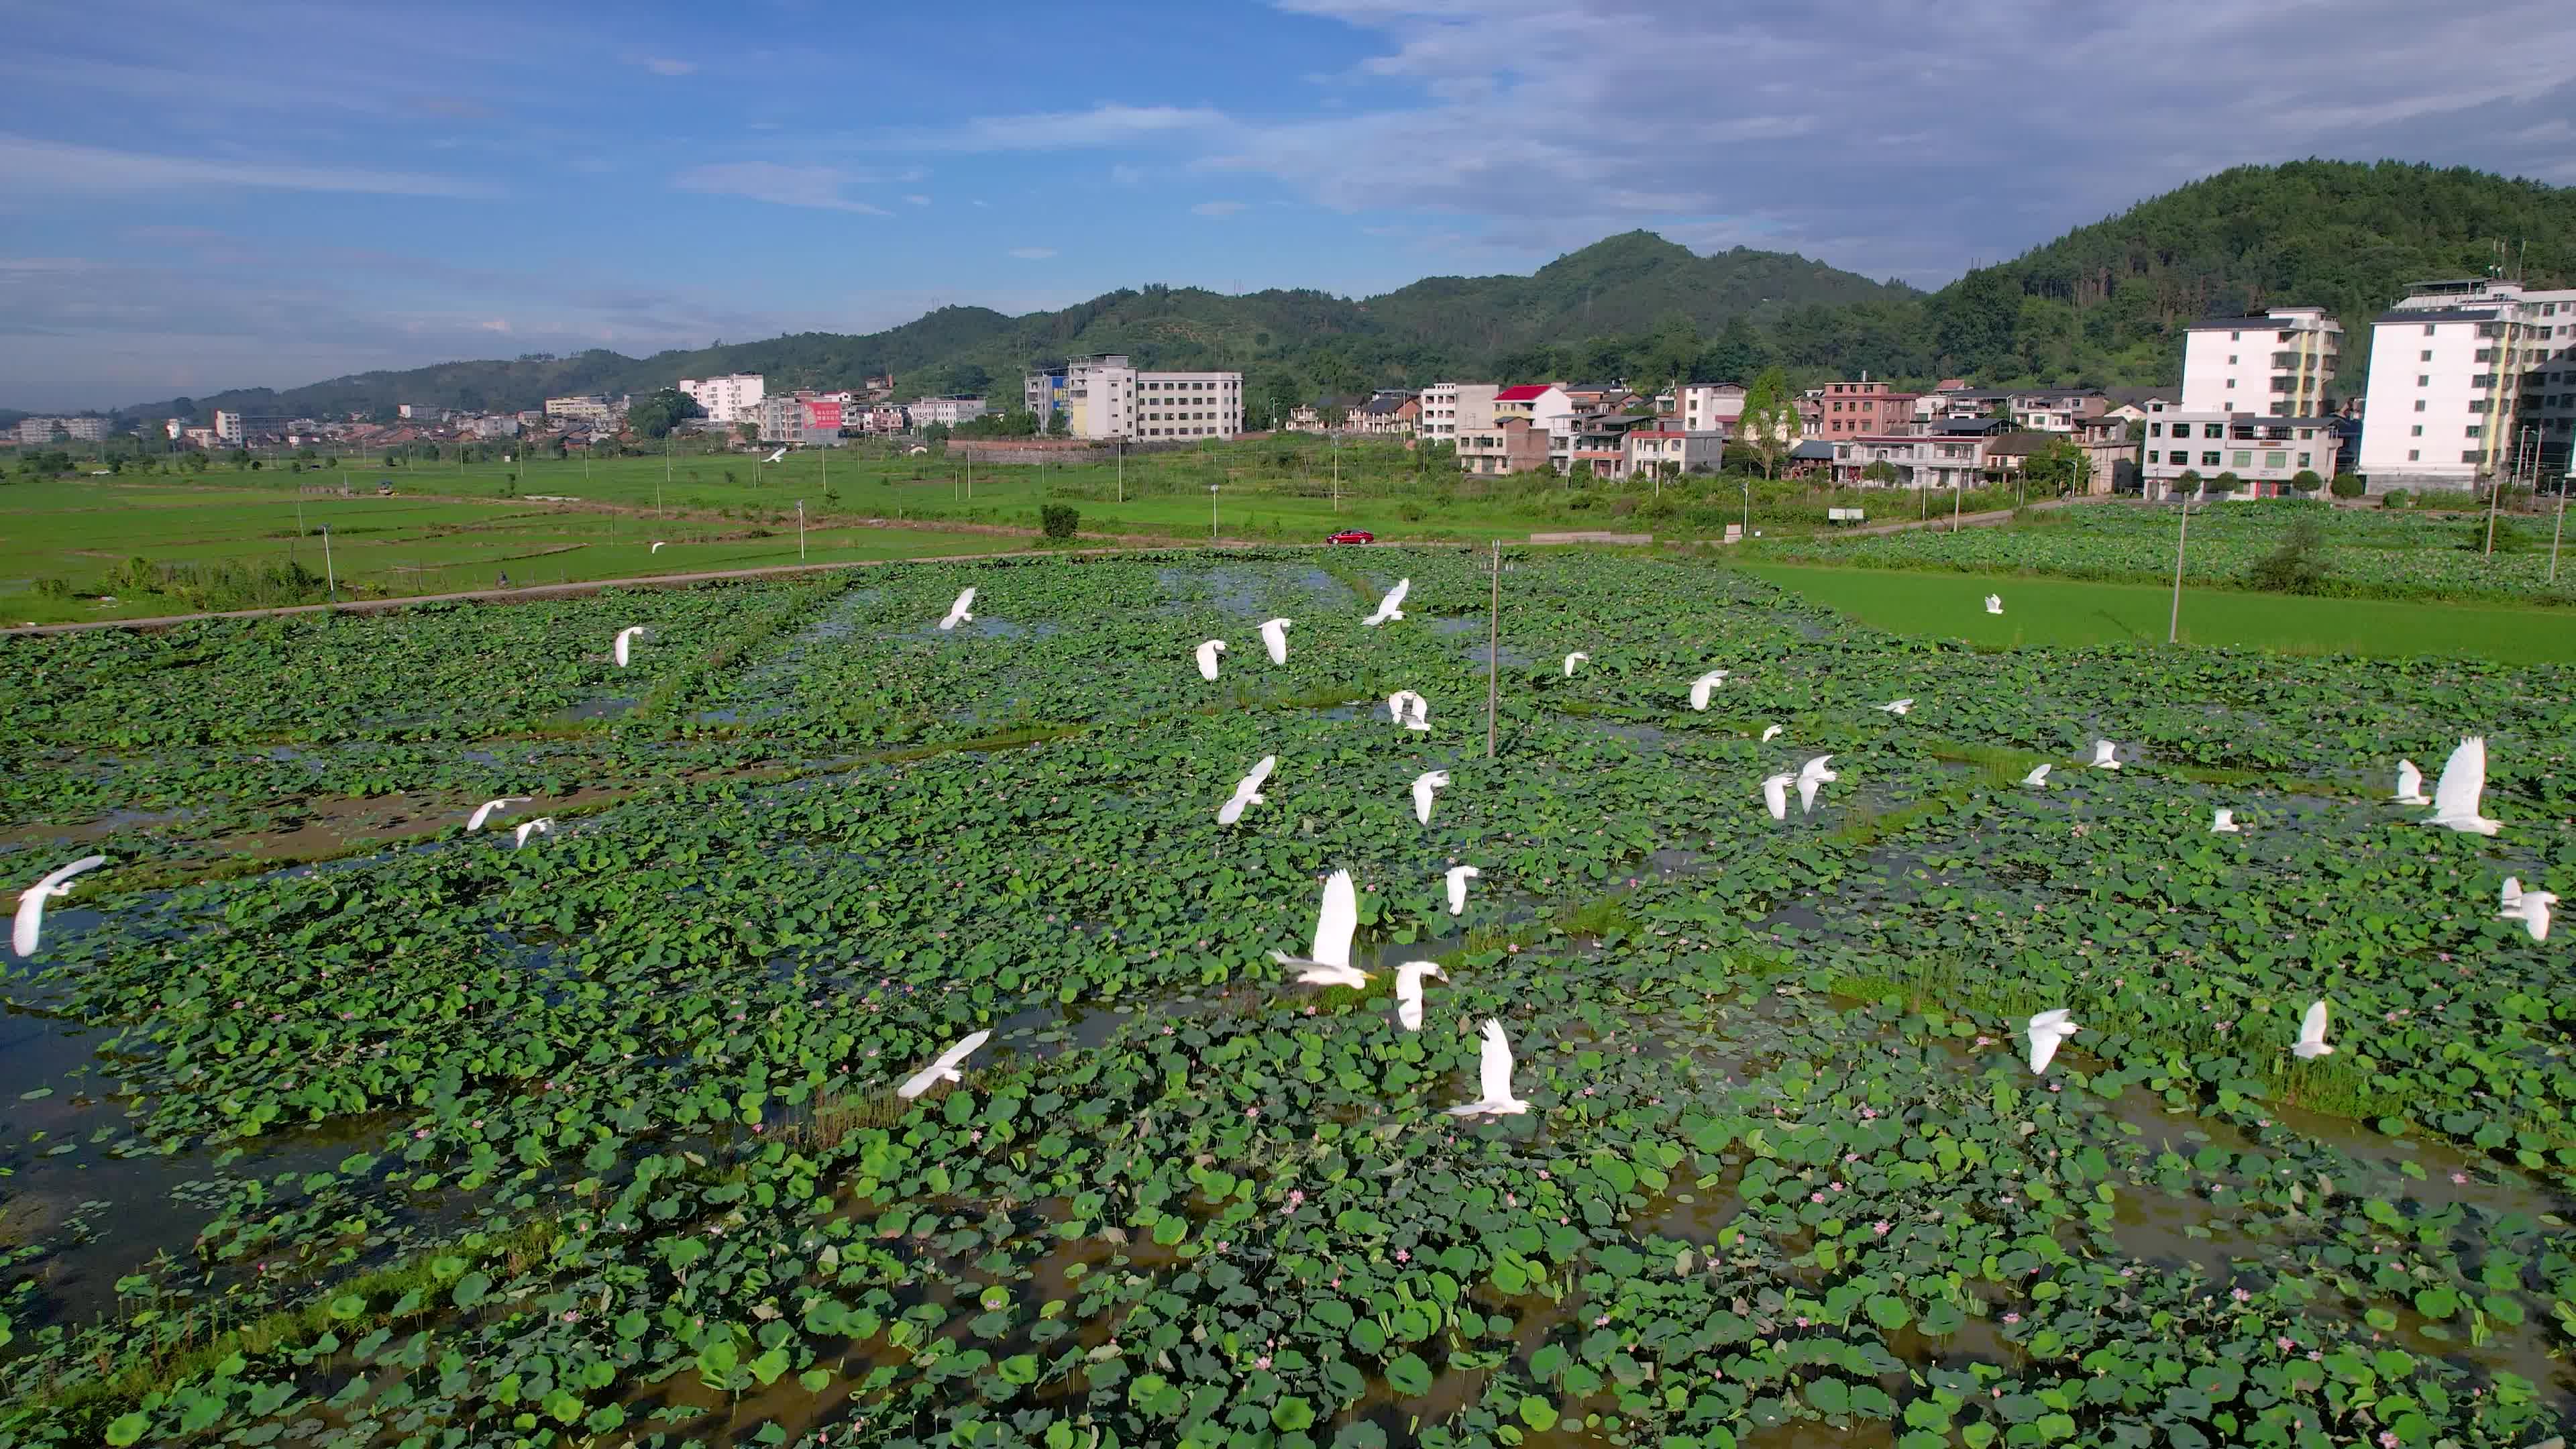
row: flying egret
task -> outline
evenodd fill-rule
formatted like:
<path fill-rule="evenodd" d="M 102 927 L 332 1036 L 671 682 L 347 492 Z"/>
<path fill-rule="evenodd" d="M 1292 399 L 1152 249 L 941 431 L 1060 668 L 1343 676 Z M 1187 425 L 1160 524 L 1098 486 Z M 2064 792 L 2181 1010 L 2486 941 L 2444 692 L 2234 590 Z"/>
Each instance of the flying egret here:
<path fill-rule="evenodd" d="M 971 587 L 962 591 L 953 604 L 949 612 L 937 626 L 943 631 L 952 630 L 959 622 L 973 622 L 975 616 L 970 612 L 977 590 Z"/>
<path fill-rule="evenodd" d="M 1237 822 L 1250 804 L 1266 802 L 1267 796 L 1260 791 L 1276 768 L 1276 755 L 1263 757 L 1248 775 L 1238 782 L 1230 798 L 1221 806 L 1218 816 L 1220 824 L 1231 825 Z"/>
<path fill-rule="evenodd" d="M 39 945 L 45 902 L 50 898 L 68 897 L 71 891 L 69 883 L 74 877 L 106 864 L 108 858 L 103 855 L 91 855 L 79 859 L 44 876 L 33 886 L 22 892 L 14 923 L 13 944 L 16 954 L 22 958 L 31 957 Z"/>
<path fill-rule="evenodd" d="M 541 835 L 550 835 L 555 830 L 555 821 L 550 817 L 540 817 L 518 825 L 514 833 L 514 848 L 523 848 L 532 834 Z"/>
<path fill-rule="evenodd" d="M 2499 912 L 2499 919 L 2517 919 L 2523 922 L 2531 939 L 2536 942 L 2546 942 L 2552 919 L 2551 907 L 2558 902 L 2555 894 L 2544 890 L 2524 890 L 2513 904 Z"/>
<path fill-rule="evenodd" d="M 2428 805 L 2433 802 L 2422 793 L 2422 776 L 2419 767 L 2409 759 L 2400 759 L 2397 768 L 2396 792 L 2392 798 L 2395 803 L 2414 805 Z"/>
<path fill-rule="evenodd" d="M 1446 787 L 1451 783 L 1448 771 L 1433 770 L 1419 775 L 1410 787 L 1418 821 L 1425 826 L 1429 824 L 1435 791 Z"/>
<path fill-rule="evenodd" d="M 1785 821 L 1787 813 L 1787 789 L 1797 781 L 1797 776 L 1790 773 L 1779 773 L 1765 778 L 1760 784 L 1767 811 L 1775 821 Z"/>
<path fill-rule="evenodd" d="M 1580 651 L 1567 653 L 1563 661 L 1563 676 L 1569 678 L 1573 676 L 1578 662 L 1588 662 L 1590 657 L 1587 653 Z"/>
<path fill-rule="evenodd" d="M 901 1084 L 896 1091 L 903 1099 L 916 1099 L 940 1081 L 962 1082 L 961 1067 L 966 1058 L 982 1046 L 991 1034 L 988 1028 L 970 1034 L 946 1050 L 928 1066 Z"/>
<path fill-rule="evenodd" d="M 1373 627 L 1391 620 L 1400 620 L 1406 616 L 1400 611 L 1400 605 L 1409 591 L 1410 577 L 1399 580 L 1382 599 L 1374 612 L 1363 620 L 1364 625 Z"/>
<path fill-rule="evenodd" d="M 2000 615 L 2004 612 L 2002 602 L 1999 595 L 1990 593 L 1985 600 L 1986 612 L 1990 615 Z"/>
<path fill-rule="evenodd" d="M 1297 976 L 1297 981 L 1307 984 L 1363 987 L 1370 975 L 1350 966 L 1351 945 L 1358 921 L 1355 886 L 1348 870 L 1338 870 L 1326 879 L 1310 956 L 1299 959 L 1274 950 L 1271 957 L 1280 965 L 1309 967 Z"/>
<path fill-rule="evenodd" d="M 1467 897 L 1467 880 L 1481 877 L 1481 870 L 1471 865 L 1461 865 L 1449 869 L 1445 874 L 1449 912 L 1453 915 L 1462 914 Z"/>
<path fill-rule="evenodd" d="M 2216 807 L 2210 829 L 2210 833 L 2241 833 L 2242 828 L 2234 821 L 2232 808 Z"/>
<path fill-rule="evenodd" d="M 2035 1073 L 2044 1073 L 2061 1044 L 2082 1028 L 2071 1020 L 2067 1009 L 2054 1009 L 2033 1015 L 2027 1024 L 2030 1068 Z"/>
<path fill-rule="evenodd" d="M 1462 1117 L 1478 1115 L 1514 1115 L 1526 1113 L 1530 1104 L 1513 1096 L 1511 1091 L 1512 1053 L 1499 1021 L 1488 1018 L 1482 1030 L 1482 1046 L 1480 1062 L 1480 1096 L 1477 1101 L 1448 1109 L 1448 1115 Z"/>
<path fill-rule="evenodd" d="M 783 445 L 763 460 L 764 464 L 775 464 L 781 461 L 789 450 Z"/>
<path fill-rule="evenodd" d="M 621 669 L 629 666 L 631 642 L 635 639 L 646 635 L 651 631 L 643 626 L 631 626 L 620 631 L 615 637 L 613 652 L 616 665 Z"/>
<path fill-rule="evenodd" d="M 1294 624 L 1290 618 L 1278 617 L 1264 621 L 1258 628 L 1271 662 L 1275 665 L 1284 665 L 1287 657 L 1287 644 L 1286 631 Z"/>
<path fill-rule="evenodd" d="M 1760 737 L 1760 741 L 1766 743 L 1777 737 L 1783 731 L 1783 726 L 1775 723 L 1765 727 Z"/>
<path fill-rule="evenodd" d="M 668 546 L 667 541 L 656 541 L 651 544 L 648 554 L 656 554 L 664 547 Z"/>
<path fill-rule="evenodd" d="M 1914 703 L 1913 697 L 1903 697 L 1875 707 L 1881 711 L 1902 717 L 1909 713 Z"/>
<path fill-rule="evenodd" d="M 505 811 L 513 804 L 530 802 L 533 797 L 520 797 L 504 796 L 487 801 L 472 812 L 466 827 L 469 832 L 479 831 L 493 814 Z"/>
<path fill-rule="evenodd" d="M 1705 712 L 1708 707 L 1712 691 L 1722 686 L 1728 674 L 1727 670 L 1720 669 L 1707 672 L 1692 682 L 1689 695 L 1692 709 Z"/>
<path fill-rule="evenodd" d="M 2304 1013 L 2299 1036 L 2292 1049 L 2294 1054 L 2301 1059 L 2312 1059 L 2331 1054 L 2335 1049 L 2324 1040 L 2328 1025 L 2328 1005 L 2321 999 L 2311 1003 Z"/>
<path fill-rule="evenodd" d="M 2094 743 L 2094 752 L 2090 763 L 2092 767 L 2114 770 L 2123 768 L 2116 757 L 2117 744 L 2107 739 L 2097 739 Z"/>
<path fill-rule="evenodd" d="M 1445 971 L 1432 961 L 1414 961 L 1401 964 L 1395 972 L 1398 1021 L 1406 1031 L 1420 1031 L 1423 1018 L 1423 981 L 1426 976 L 1437 976 L 1445 982 L 1449 979 Z"/>
<path fill-rule="evenodd" d="M 1821 785 L 1838 781 L 1838 773 L 1825 768 L 1832 757 L 1830 753 L 1807 760 L 1796 778 L 1800 797 L 1802 813 L 1812 813 L 1814 801 Z"/>
<path fill-rule="evenodd" d="M 1399 690 L 1387 699 L 1391 719 L 1410 731 L 1427 732 L 1429 728 L 1427 721 L 1427 698 L 1412 690 Z"/>
<path fill-rule="evenodd" d="M 1198 669 L 1204 679 L 1213 681 L 1219 678 L 1219 665 L 1217 656 L 1228 648 L 1223 640 L 1210 639 L 1197 646 L 1195 652 Z"/>
<path fill-rule="evenodd" d="M 2500 889 L 2500 906 L 2508 911 L 2514 908 L 2524 893 L 2518 877 L 2509 876 L 2503 879 Z"/>
<path fill-rule="evenodd" d="M 2048 779 L 2053 764 L 2043 762 L 2032 769 L 2021 781 L 2024 786 L 2043 789 L 2047 788 Z"/>
<path fill-rule="evenodd" d="M 2500 829 L 2500 822 L 2478 815 L 2485 779 L 2487 757 L 2483 736 L 2466 736 L 2449 757 L 2436 784 L 2433 799 L 2434 816 L 2419 823 L 2447 828 L 2457 832 L 2494 836 Z"/>

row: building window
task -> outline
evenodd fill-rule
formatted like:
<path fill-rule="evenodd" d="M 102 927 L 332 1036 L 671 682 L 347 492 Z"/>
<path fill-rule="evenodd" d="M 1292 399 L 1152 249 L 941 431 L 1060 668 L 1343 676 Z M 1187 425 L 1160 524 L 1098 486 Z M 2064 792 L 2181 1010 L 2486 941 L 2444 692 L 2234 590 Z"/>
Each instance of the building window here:
<path fill-rule="evenodd" d="M 2208 438 L 2220 438 L 2225 436 L 2224 425 L 2219 423 L 2205 423 L 2203 427 L 2203 437 Z"/>
<path fill-rule="evenodd" d="M 2483 424 L 2468 424 L 2465 429 L 2465 436 L 2475 439 L 2482 436 Z"/>
<path fill-rule="evenodd" d="M 2202 456 L 2202 465 L 2212 467 L 2220 466 L 2221 454 L 2216 451 L 2203 451 Z"/>
<path fill-rule="evenodd" d="M 2286 452 L 2276 451 L 2269 451 L 2264 454 L 2264 467 L 2268 470 L 2281 470 L 2288 466 Z"/>
<path fill-rule="evenodd" d="M 2465 464 L 2477 464 L 2483 462 L 2483 453 L 2479 450 L 2463 450 L 2461 461 Z"/>
<path fill-rule="evenodd" d="M 2311 454 L 2301 451 L 2298 455 L 2298 465 L 2302 470 L 2311 467 Z"/>
<path fill-rule="evenodd" d="M 2424 429 L 2422 424 L 2412 425 L 2410 432 L 2410 436 L 2422 437 Z"/>
<path fill-rule="evenodd" d="M 2158 464 L 2159 460 L 2159 453 L 2155 450 L 2148 450 L 2145 454 L 2145 462 L 2150 465 Z"/>
<path fill-rule="evenodd" d="M 2427 323 L 2423 327 L 2423 335 L 2428 337 L 2436 335 L 2436 330 L 2435 325 Z"/>
<path fill-rule="evenodd" d="M 2414 411 L 2418 412 L 2422 412 L 2426 411 L 2427 407 L 2426 401 L 2422 399 L 2416 399 L 2413 405 Z"/>
<path fill-rule="evenodd" d="M 2252 466 L 2253 454 L 2251 450 L 2237 450 L 2233 452 L 2231 466 L 2240 468 Z"/>
<path fill-rule="evenodd" d="M 2423 363 L 2430 363 L 2433 359 L 2433 353 L 2429 350 L 2421 351 L 2419 360 Z"/>
<path fill-rule="evenodd" d="M 2420 388 L 2429 386 L 2429 375 L 2419 375 L 2417 381 L 2417 386 Z"/>
<path fill-rule="evenodd" d="M 2409 450 L 2407 454 L 2407 460 L 2410 462 L 2415 462 L 2420 460 L 2420 452 L 2417 450 Z"/>

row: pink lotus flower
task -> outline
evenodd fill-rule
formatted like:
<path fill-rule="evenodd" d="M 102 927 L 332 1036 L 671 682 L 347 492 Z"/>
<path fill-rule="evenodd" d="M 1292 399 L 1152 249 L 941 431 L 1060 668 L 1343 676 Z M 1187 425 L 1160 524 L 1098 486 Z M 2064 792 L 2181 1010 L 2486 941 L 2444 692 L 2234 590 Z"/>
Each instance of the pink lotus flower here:
<path fill-rule="evenodd" d="M 1245 1115 L 1248 1119 L 1257 1119 L 1260 1115 L 1258 1107 L 1247 1107 Z"/>
<path fill-rule="evenodd" d="M 2231 1297 L 2235 1302 L 2242 1303 L 2250 1301 L 2252 1295 L 2245 1289 L 2238 1287 L 2231 1289 Z"/>
<path fill-rule="evenodd" d="M 1272 1361 L 1271 1357 L 1265 1354 L 1256 1358 L 1255 1367 L 1259 1370 L 1267 1370 L 1271 1367 Z"/>
<path fill-rule="evenodd" d="M 1892 1228 L 1892 1223 L 1882 1220 L 1874 1223 L 1873 1228 L 1876 1235 L 1883 1236 L 1890 1232 Z"/>
<path fill-rule="evenodd" d="M 2007 1312 L 2003 1318 L 2003 1322 L 2009 1325 L 2014 1324 L 2018 1324 L 2021 1320 L 2020 1315 L 2016 1312 Z"/>
<path fill-rule="evenodd" d="M 1594 1322 L 1596 1327 L 1606 1327 L 1610 1320 L 1610 1315 L 1604 1314 L 1596 1318 Z"/>
<path fill-rule="evenodd" d="M 1395 1260 L 1401 1264 L 1408 1263 L 1412 1260 L 1408 1250 L 1399 1249 L 1395 1255 Z"/>
<path fill-rule="evenodd" d="M 1822 1204 L 1825 1200 L 1824 1194 L 1820 1192 L 1811 1192 L 1810 1197 L 1811 1203 Z"/>

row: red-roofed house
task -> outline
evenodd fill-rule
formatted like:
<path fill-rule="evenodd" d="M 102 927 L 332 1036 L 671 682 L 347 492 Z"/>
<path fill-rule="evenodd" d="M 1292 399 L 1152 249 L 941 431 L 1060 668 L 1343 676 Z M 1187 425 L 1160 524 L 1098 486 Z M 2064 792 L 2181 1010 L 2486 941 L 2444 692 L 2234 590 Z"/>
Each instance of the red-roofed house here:
<path fill-rule="evenodd" d="M 1575 410 L 1573 401 L 1563 388 L 1553 384 L 1532 384 L 1501 389 L 1494 396 L 1494 419 L 1497 424 L 1511 418 L 1521 418 L 1546 431 L 1563 431 L 1564 420 L 1570 418 Z"/>

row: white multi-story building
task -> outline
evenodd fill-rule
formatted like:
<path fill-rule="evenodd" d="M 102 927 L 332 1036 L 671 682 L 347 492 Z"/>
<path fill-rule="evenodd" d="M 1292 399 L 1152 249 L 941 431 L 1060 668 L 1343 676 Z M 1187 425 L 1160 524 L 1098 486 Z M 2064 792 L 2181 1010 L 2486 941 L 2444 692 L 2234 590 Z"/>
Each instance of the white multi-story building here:
<path fill-rule="evenodd" d="M 1416 437 L 1455 444 L 1462 430 L 1481 431 L 1494 426 L 1494 400 L 1499 388 L 1497 384 L 1441 382 L 1425 388 L 1420 395 L 1420 411 L 1416 423 Z"/>
<path fill-rule="evenodd" d="M 923 397 L 904 405 L 916 430 L 936 424 L 953 428 L 959 424 L 981 416 L 988 410 L 986 400 L 980 397 L 965 396 Z"/>
<path fill-rule="evenodd" d="M 1711 432 L 1732 428 L 1742 414 L 1746 392 L 1742 385 L 1731 383 L 1691 383 L 1678 388 L 1675 400 L 1675 412 L 1687 432 Z"/>
<path fill-rule="evenodd" d="M 577 422 L 594 427 L 603 427 L 614 421 L 618 410 L 604 395 L 582 395 L 546 399 L 543 412 L 546 418 Z"/>
<path fill-rule="evenodd" d="M 2561 319 L 2576 315 L 2576 291 L 2526 291 L 2520 284 L 2494 278 L 2421 283 L 2375 322 L 2359 467 L 2375 493 L 2395 488 L 2467 488 L 2494 474 L 2514 472 L 2521 459 L 2518 442 L 2536 441 L 2564 467 L 2567 419 L 2576 413 L 2555 377 L 2567 378 L 2568 349 L 2576 340 L 2576 328 Z"/>
<path fill-rule="evenodd" d="M 694 400 L 711 423 L 728 426 L 751 418 L 765 395 L 765 377 L 757 374 L 740 374 L 704 379 L 680 379 L 677 388 Z"/>
<path fill-rule="evenodd" d="M 2195 323 L 2188 329 L 2180 410 L 2195 414 L 2313 417 L 2327 412 L 2326 389 L 2337 373 L 2342 327 L 2320 307 L 2278 307 L 2261 316 L 2219 317 Z"/>
<path fill-rule="evenodd" d="M 53 442 L 55 431 L 62 431 L 71 441 L 100 442 L 107 438 L 109 420 L 102 417 L 50 416 L 23 418 L 16 428 L 16 440 L 22 445 L 43 445 Z"/>
<path fill-rule="evenodd" d="M 2525 337 L 2518 427 L 2514 438 L 2517 461 L 2525 462 L 2525 476 L 2552 487 L 2576 470 L 2576 290 L 2528 291 L 2522 300 Z M 2535 456 L 2526 460 L 2521 457 L 2525 442 Z"/>
<path fill-rule="evenodd" d="M 246 435 L 244 416 L 237 412 L 217 410 L 213 415 L 213 429 L 216 437 L 222 444 L 237 447 L 242 444 Z"/>
<path fill-rule="evenodd" d="M 2239 480 L 2233 498 L 2274 497 L 2291 493 L 2290 483 L 2306 472 L 2325 482 L 2335 474 L 2341 438 L 2337 419 L 2330 416 L 2276 417 L 2267 415 L 2190 412 L 2182 403 L 2150 398 L 2140 465 L 2145 496 L 2170 497 L 2185 474 L 2194 474 L 2202 485 L 2228 474 Z"/>
<path fill-rule="evenodd" d="M 1126 354 L 1106 354 L 1068 360 L 1062 404 L 1073 436 L 1086 439 L 1133 438 L 1145 441 L 1194 440 L 1231 437 L 1242 431 L 1243 392 L 1240 372 L 1173 372 L 1136 370 Z"/>

